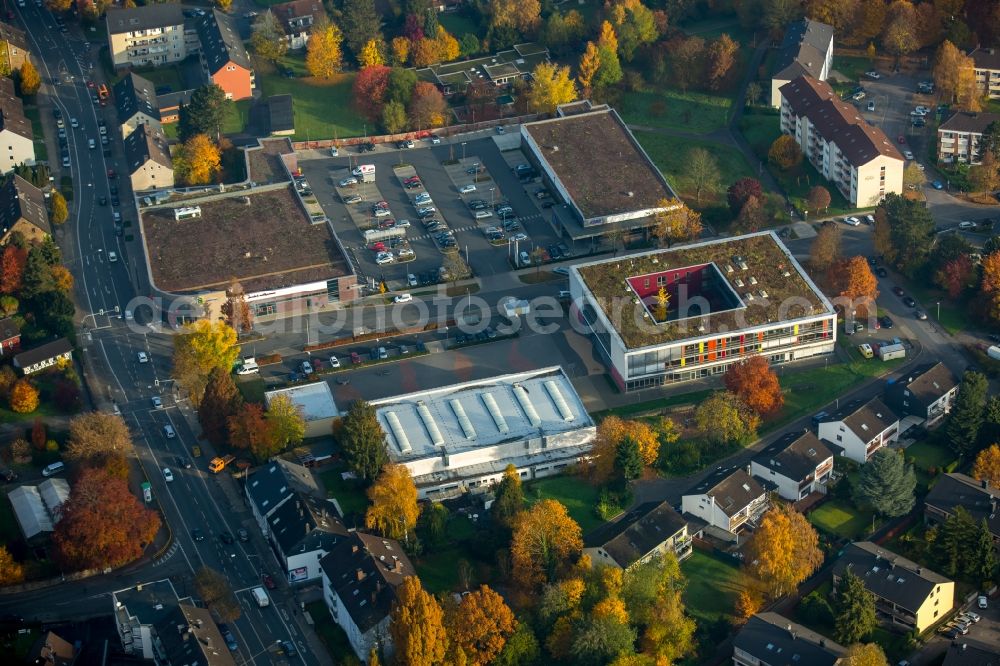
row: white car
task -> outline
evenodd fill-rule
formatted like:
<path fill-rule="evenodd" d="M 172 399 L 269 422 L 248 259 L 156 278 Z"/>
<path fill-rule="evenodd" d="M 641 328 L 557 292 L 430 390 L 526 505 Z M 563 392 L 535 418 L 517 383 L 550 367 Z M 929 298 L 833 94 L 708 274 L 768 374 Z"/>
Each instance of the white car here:
<path fill-rule="evenodd" d="M 137 353 L 138 361 L 138 362 L 142 364 L 150 362 L 148 356 L 145 351 L 141 351 Z"/>
<path fill-rule="evenodd" d="M 865 72 L 865 76 L 866 76 L 872 79 L 877 80 L 881 78 L 881 76 L 878 72 L 873 70 L 874 71 L 869 71 Z"/>
<path fill-rule="evenodd" d="M 974 612 L 970 611 L 966 611 L 961 613 L 959 617 L 965 619 L 971 620 L 972 623 L 977 623 L 981 620 L 981 616 Z"/>
<path fill-rule="evenodd" d="M 958 226 L 959 229 L 972 229 L 977 227 L 976 223 L 972 221 L 961 221 Z"/>
<path fill-rule="evenodd" d="M 410 287 L 414 287 L 418 286 L 418 280 L 415 274 L 409 273 L 407 276 L 407 285 Z"/>
<path fill-rule="evenodd" d="M 331 147 L 330 152 L 331 156 L 333 157 L 337 157 L 339 156 L 339 152 L 338 148 L 334 146 L 335 147 Z"/>
<path fill-rule="evenodd" d="M 340 368 L 341 366 L 339 359 L 335 356 L 330 356 L 329 359 L 329 363 L 331 368 Z"/>
<path fill-rule="evenodd" d="M 517 234 L 512 237 L 512 240 L 518 242 L 523 242 L 528 240 L 528 236 L 524 233 L 523 232 Z"/>
<path fill-rule="evenodd" d="M 362 174 L 362 170 L 360 166 L 354 168 L 351 172 L 353 176 L 361 176 Z"/>
<path fill-rule="evenodd" d="M 172 472 L 169 468 L 164 468 L 163 471 L 163 475 L 166 481 L 171 483 L 174 479 Z"/>
<path fill-rule="evenodd" d="M 417 205 L 421 205 L 427 203 L 431 201 L 431 196 L 427 193 L 421 193 L 414 198 L 414 203 Z"/>
<path fill-rule="evenodd" d="M 162 408 L 162 402 L 161 398 L 157 396 L 153 396 L 151 399 L 151 402 L 154 409 L 158 409 Z"/>
<path fill-rule="evenodd" d="M 78 120 L 74 117 L 72 117 L 70 123 L 72 128 L 78 128 L 79 124 Z"/>
<path fill-rule="evenodd" d="M 405 228 L 409 228 L 411 225 L 410 221 L 407 219 L 396 220 L 396 227 Z"/>
<path fill-rule="evenodd" d="M 379 207 L 374 209 L 373 214 L 376 217 L 387 217 L 391 216 L 391 210 Z"/>
<path fill-rule="evenodd" d="M 394 303 L 400 304 L 401 303 L 407 303 L 413 301 L 411 293 L 402 293 L 394 297 Z"/>
<path fill-rule="evenodd" d="M 96 147 L 96 141 L 93 139 L 88 139 L 88 148 L 91 149 L 95 149 Z"/>
<path fill-rule="evenodd" d="M 917 106 L 912 113 L 921 116 L 926 116 L 929 112 L 929 108 L 921 106 Z"/>
<path fill-rule="evenodd" d="M 907 150 L 906 149 L 903 153 L 905 159 L 908 160 L 912 160 L 914 159 L 914 155 L 911 151 Z"/>
<path fill-rule="evenodd" d="M 431 143 L 431 144 L 436 145 L 441 143 L 441 138 L 436 135 L 432 135 L 428 138 Z"/>
<path fill-rule="evenodd" d="M 341 187 L 346 187 L 358 184 L 357 178 L 353 177 L 349 177 L 342 179 L 337 183 Z"/>
<path fill-rule="evenodd" d="M 377 265 L 383 265 L 392 263 L 394 260 L 391 253 L 382 252 L 377 255 L 375 260 Z"/>
<path fill-rule="evenodd" d="M 984 595 L 978 595 L 977 602 L 978 608 L 983 609 L 987 609 L 988 605 L 987 597 Z"/>
<path fill-rule="evenodd" d="M 855 217 L 848 217 L 844 219 L 845 223 L 851 226 L 860 226 L 860 220 Z"/>
<path fill-rule="evenodd" d="M 436 212 L 436 207 L 432 206 L 426 206 L 428 207 L 419 208 L 417 211 L 418 215 L 425 216 L 430 214 Z"/>
<path fill-rule="evenodd" d="M 476 185 L 472 184 L 468 184 L 459 188 L 459 192 L 463 194 L 473 192 L 477 190 Z"/>
<path fill-rule="evenodd" d="M 868 102 L 867 107 L 867 111 L 872 112 L 874 112 L 876 107 L 875 106 L 875 102 L 876 101 L 872 100 Z"/>

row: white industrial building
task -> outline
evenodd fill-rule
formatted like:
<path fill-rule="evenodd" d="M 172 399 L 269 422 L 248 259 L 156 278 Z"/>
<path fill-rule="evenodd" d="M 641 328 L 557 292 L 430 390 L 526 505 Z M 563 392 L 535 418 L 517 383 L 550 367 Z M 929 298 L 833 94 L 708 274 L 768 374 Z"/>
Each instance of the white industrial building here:
<path fill-rule="evenodd" d="M 513 464 L 525 480 L 552 475 L 587 456 L 593 445 L 596 427 L 562 368 L 555 366 L 538 370 L 507 375 L 373 401 L 378 421 L 385 432 L 389 455 L 393 462 L 405 465 L 410 471 L 422 499 L 455 495 L 499 480 L 508 464 Z"/>
<path fill-rule="evenodd" d="M 59 519 L 59 509 L 69 496 L 70 487 L 64 478 L 50 478 L 35 486 L 26 485 L 18 487 L 8 494 L 18 523 L 27 541 L 38 535 L 51 533 Z"/>
<path fill-rule="evenodd" d="M 339 414 L 329 385 L 323 381 L 265 392 L 265 402 L 269 406 L 274 398 L 279 395 L 286 396 L 300 411 L 305 421 L 306 428 L 305 437 L 309 438 L 332 435 L 332 422 Z"/>

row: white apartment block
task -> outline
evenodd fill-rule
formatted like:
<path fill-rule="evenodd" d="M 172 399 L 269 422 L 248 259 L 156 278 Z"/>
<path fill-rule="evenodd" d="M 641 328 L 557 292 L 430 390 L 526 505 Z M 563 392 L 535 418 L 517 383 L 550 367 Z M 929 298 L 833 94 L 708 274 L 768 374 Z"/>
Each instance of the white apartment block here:
<path fill-rule="evenodd" d="M 938 161 L 948 164 L 956 162 L 960 163 L 979 164 L 979 142 L 987 128 L 994 122 L 1000 121 L 1000 114 L 958 111 L 938 127 Z"/>
<path fill-rule="evenodd" d="M 969 54 L 974 64 L 974 72 L 977 83 L 984 94 L 991 98 L 1000 98 L 1000 49 L 992 48 L 977 48 Z"/>
<path fill-rule="evenodd" d="M 193 30 L 186 34 L 184 11 L 180 4 L 154 4 L 128 9 L 108 9 L 106 21 L 109 47 L 114 68 L 153 66 L 181 61 L 197 48 L 197 39 Z"/>
<path fill-rule="evenodd" d="M 809 76 L 825 82 L 831 69 L 834 46 L 834 31 L 832 26 L 808 19 L 804 19 L 788 25 L 777 59 L 771 83 L 770 103 L 773 108 L 780 108 L 781 100 L 779 90 L 782 86 L 800 76 Z"/>
<path fill-rule="evenodd" d="M 902 194 L 903 188 L 904 158 L 883 131 L 868 124 L 854 107 L 840 100 L 827 83 L 806 76 L 802 76 L 780 87 L 781 103 L 780 125 L 782 133 L 794 137 L 806 157 L 825 178 L 834 184 L 853 207 L 874 207 L 889 193 Z"/>

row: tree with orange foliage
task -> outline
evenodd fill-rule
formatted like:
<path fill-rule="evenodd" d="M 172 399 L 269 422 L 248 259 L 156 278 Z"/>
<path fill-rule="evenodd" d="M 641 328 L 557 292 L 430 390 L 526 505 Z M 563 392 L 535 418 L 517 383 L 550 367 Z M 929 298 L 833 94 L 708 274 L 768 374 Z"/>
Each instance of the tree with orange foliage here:
<path fill-rule="evenodd" d="M 46 446 L 47 438 L 46 428 L 43 422 L 40 418 L 35 418 L 31 431 L 31 442 L 34 448 L 39 451 L 44 451 Z"/>
<path fill-rule="evenodd" d="M 448 109 L 448 105 L 439 89 L 433 84 L 429 82 L 418 82 L 414 87 L 410 100 L 408 114 L 412 126 L 419 130 L 442 126 L 446 124 Z"/>
<path fill-rule="evenodd" d="M 39 405 L 39 391 L 26 378 L 22 378 L 15 383 L 12 389 L 9 397 L 10 407 L 12 411 L 23 414 L 30 413 L 36 410 Z"/>
<path fill-rule="evenodd" d="M 27 249 L 18 247 L 12 244 L 8 244 L 0 257 L 0 293 L 7 294 L 14 294 L 20 289 L 23 275 L 27 260 L 28 253 Z"/>
<path fill-rule="evenodd" d="M 980 285 L 980 293 L 979 298 L 983 313 L 986 318 L 995 322 L 1000 322 L 1000 251 L 986 255 L 981 262 L 982 279 Z"/>
<path fill-rule="evenodd" d="M 493 662 L 517 627 L 517 621 L 514 615 L 501 596 L 486 585 L 482 585 L 478 590 L 464 596 L 455 610 L 451 613 L 447 623 L 448 633 L 454 646 L 460 648 L 467 660 L 468 666 L 485 666 Z"/>
<path fill-rule="evenodd" d="M 764 515 L 749 545 L 746 559 L 749 573 L 766 586 L 771 598 L 779 597 L 791 591 L 814 572 L 823 563 L 823 554 L 818 545 L 818 533 L 802 514 L 792 508 L 790 504 L 778 503 Z"/>
<path fill-rule="evenodd" d="M 975 460 L 971 476 L 975 479 L 981 481 L 985 481 L 995 488 L 1000 488 L 1000 445 L 993 444 L 979 452 Z"/>
<path fill-rule="evenodd" d="M 875 314 L 875 300 L 879 294 L 877 279 L 872 272 L 866 259 L 861 256 L 855 256 L 848 259 L 843 259 L 834 263 L 828 271 L 828 282 L 840 298 L 849 300 L 843 306 L 846 312 L 852 312 L 858 317 L 863 318 Z"/>
<path fill-rule="evenodd" d="M 72 290 L 74 282 L 73 276 L 68 269 L 61 265 L 57 265 L 50 268 L 50 275 L 56 288 L 61 291 L 68 292 Z"/>
<path fill-rule="evenodd" d="M 391 610 L 389 630 L 392 637 L 395 654 L 395 663 L 405 666 L 431 666 L 443 663 L 449 647 L 449 639 L 444 623 L 444 614 L 437 600 L 422 588 L 419 578 L 409 575 L 396 590 L 396 600 Z"/>
<path fill-rule="evenodd" d="M 229 442 L 234 447 L 242 449 L 260 450 L 270 437 L 268 424 L 262 407 L 260 403 L 249 402 L 244 404 L 238 412 L 227 419 Z"/>
<path fill-rule="evenodd" d="M 598 425 L 592 456 L 592 472 L 594 480 L 601 484 L 610 479 L 614 472 L 616 455 L 619 447 L 626 438 L 630 438 L 637 443 L 644 466 L 654 465 L 658 458 L 660 442 L 655 430 L 642 421 L 627 421 L 615 416 L 609 416 Z"/>
<path fill-rule="evenodd" d="M 6 546 L 0 546 L 0 585 L 9 585 L 21 582 L 24 578 L 24 569 L 22 565 L 15 561 Z"/>
<path fill-rule="evenodd" d="M 145 548 L 154 538 L 160 526 L 160 518 L 156 512 L 145 508 L 129 490 L 127 482 L 113 477 L 101 469 L 85 469 L 71 489 L 70 495 L 61 508 L 62 516 L 56 525 L 53 537 L 56 559 L 68 570 L 74 570 L 122 566 L 141 557 Z"/>
<path fill-rule="evenodd" d="M 784 398 L 777 376 L 764 356 L 756 355 L 739 361 L 730 366 L 724 376 L 724 383 L 727 389 L 736 395 L 748 406 L 762 416 L 770 416 L 782 407 Z"/>
<path fill-rule="evenodd" d="M 583 545 L 581 528 L 568 514 L 565 506 L 556 500 L 546 499 L 538 502 L 515 518 L 511 547 L 512 574 L 515 581 L 526 590 L 537 589 L 541 584 L 553 581 L 562 570 L 571 565 L 582 550 Z"/>

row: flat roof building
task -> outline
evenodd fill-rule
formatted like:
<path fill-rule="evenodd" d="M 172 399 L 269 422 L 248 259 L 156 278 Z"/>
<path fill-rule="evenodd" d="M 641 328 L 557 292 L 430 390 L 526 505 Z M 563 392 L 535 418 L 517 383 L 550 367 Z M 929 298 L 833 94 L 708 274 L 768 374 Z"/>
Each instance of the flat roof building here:
<path fill-rule="evenodd" d="M 576 240 L 601 236 L 613 229 L 644 229 L 652 225 L 654 214 L 667 209 L 660 205 L 663 200 L 675 200 L 678 196 L 614 109 L 603 107 L 580 113 L 575 105 L 568 115 L 521 125 L 521 138 L 528 159 L 534 164 L 548 186 L 557 193 L 565 206 L 549 208 L 550 221 L 557 229 Z"/>
<path fill-rule="evenodd" d="M 533 43 L 515 44 L 511 49 L 479 58 L 434 64 L 415 70 L 418 80 L 433 83 L 438 86 L 445 96 L 464 92 L 469 85 L 476 81 L 485 81 L 494 87 L 507 87 L 517 79 L 529 79 L 536 65 L 549 61 L 549 53 L 546 47 Z"/>
<path fill-rule="evenodd" d="M 507 375 L 372 401 L 378 421 L 385 433 L 390 459 L 409 468 L 421 498 L 435 498 L 451 496 L 498 481 L 508 464 L 515 465 L 523 479 L 538 478 L 555 474 L 586 456 L 592 448 L 595 426 L 569 379 L 560 367 L 549 368 Z"/>
<path fill-rule="evenodd" d="M 321 381 L 265 392 L 265 402 L 269 406 L 274 398 L 279 395 L 285 396 L 300 410 L 305 421 L 307 438 L 332 435 L 332 422 L 339 414 L 328 382 Z"/>
<path fill-rule="evenodd" d="M 723 373 L 732 363 L 753 355 L 765 355 L 771 363 L 781 363 L 833 352 L 836 335 L 836 314 L 831 304 L 772 231 L 746 235 L 569 266 L 570 288 L 574 314 L 590 332 L 618 388 L 628 391 Z M 662 311 L 658 299 L 661 286 L 668 299 Z"/>

